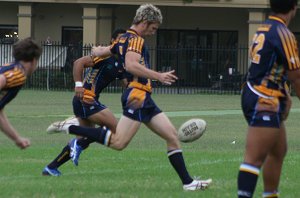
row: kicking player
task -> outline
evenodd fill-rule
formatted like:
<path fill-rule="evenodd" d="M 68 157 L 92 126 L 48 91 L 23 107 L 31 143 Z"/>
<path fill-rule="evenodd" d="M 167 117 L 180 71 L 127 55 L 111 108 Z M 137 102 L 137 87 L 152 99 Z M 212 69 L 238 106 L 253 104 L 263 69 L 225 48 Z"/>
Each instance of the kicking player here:
<path fill-rule="evenodd" d="M 122 65 L 118 63 L 115 57 L 113 56 L 102 58 L 91 56 L 85 56 L 75 60 L 73 68 L 73 75 L 75 83 L 75 95 L 73 99 L 73 111 L 76 117 L 75 119 L 73 118 L 53 124 L 48 128 L 48 132 L 55 132 L 55 130 L 60 130 L 68 125 L 79 122 L 80 126 L 95 127 L 95 124 L 109 126 L 115 133 L 117 122 L 117 120 L 111 111 L 104 105 L 99 102 L 99 98 L 101 91 L 117 78 L 122 79 L 124 84 L 127 84 L 125 79 L 123 79 L 124 69 Z M 78 159 L 81 151 L 85 149 L 94 141 L 87 138 L 74 138 L 63 148 L 61 153 L 50 163 L 46 166 L 42 172 L 43 175 L 56 176 L 62 175 L 58 168 L 71 158 L 71 159 L 75 165 L 78 165 Z M 112 41 L 118 39 L 118 37 L 127 31 L 120 29 L 114 31 L 112 37 Z M 82 79 L 84 68 L 89 68 L 85 76 L 83 83 Z M 75 147 L 78 149 L 69 149 Z"/>
<path fill-rule="evenodd" d="M 175 128 L 168 118 L 157 106 L 154 102 L 151 96 L 152 89 L 151 84 L 151 79 L 156 80 L 169 85 L 176 81 L 177 77 L 174 74 L 174 70 L 172 71 L 161 73 L 151 70 L 149 61 L 150 57 L 143 37 L 153 35 L 156 31 L 162 22 L 162 18 L 161 11 L 156 7 L 150 4 L 144 4 L 139 7 L 134 18 L 131 28 L 115 42 L 111 46 L 94 48 L 92 53 L 97 56 L 104 56 L 113 54 L 117 55 L 128 73 L 127 79 L 129 83 L 127 88 L 122 95 L 123 114 L 118 123 L 116 133 L 113 134 L 109 126 L 105 126 L 95 129 L 76 126 L 70 126 L 67 132 L 78 135 L 84 136 L 117 150 L 121 150 L 126 147 L 137 132 L 142 122 L 150 129 L 165 140 L 167 144 L 167 154 L 170 162 L 182 181 L 183 189 L 192 191 L 202 189 L 206 189 L 212 181 L 211 179 L 205 180 L 196 180 L 191 177 L 187 171 Z"/>
<path fill-rule="evenodd" d="M 7 135 L 10 139 L 14 141 L 16 145 L 22 149 L 24 149 L 30 146 L 30 140 L 26 138 L 20 136 L 18 132 L 16 131 L 7 118 L 4 112 L 4 108 L 10 101 L 14 99 L 26 81 L 27 76 L 30 76 L 35 70 L 37 66 L 38 60 L 42 52 L 41 48 L 35 41 L 30 38 L 28 38 L 19 41 L 13 45 L 13 52 L 14 62 L 1 66 L 0 67 L 0 128 L 2 132 Z"/>
<path fill-rule="evenodd" d="M 261 168 L 263 168 L 263 174 L 264 188 L 263 197 L 279 197 L 279 183 L 283 163 L 287 150 L 287 144 L 285 124 L 291 105 L 291 99 L 285 85 L 288 78 L 295 89 L 296 94 L 300 99 L 300 63 L 298 54 L 297 43 L 293 34 L 287 27 L 296 13 L 297 7 L 297 0 L 270 0 L 270 5 L 273 13 L 258 29 L 253 38 L 253 42 L 250 48 L 250 55 L 251 65 L 248 72 L 247 83 L 242 92 L 242 108 L 245 118 L 248 123 L 248 129 L 246 143 L 246 150 L 244 156 L 244 160 L 239 169 L 238 180 L 238 198 L 253 197 L 257 181 Z"/>

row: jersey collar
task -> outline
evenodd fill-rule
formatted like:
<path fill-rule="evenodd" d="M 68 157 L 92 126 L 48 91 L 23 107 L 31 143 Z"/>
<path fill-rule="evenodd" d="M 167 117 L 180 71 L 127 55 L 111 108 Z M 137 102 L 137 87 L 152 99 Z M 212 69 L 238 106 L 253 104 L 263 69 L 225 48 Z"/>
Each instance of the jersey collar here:
<path fill-rule="evenodd" d="M 269 16 L 270 21 L 271 20 L 275 20 L 278 21 L 283 24 L 286 25 L 286 23 L 283 19 L 273 15 Z"/>
<path fill-rule="evenodd" d="M 133 34 L 137 35 L 138 37 L 139 35 L 136 31 L 132 29 L 128 29 L 127 32 Z"/>

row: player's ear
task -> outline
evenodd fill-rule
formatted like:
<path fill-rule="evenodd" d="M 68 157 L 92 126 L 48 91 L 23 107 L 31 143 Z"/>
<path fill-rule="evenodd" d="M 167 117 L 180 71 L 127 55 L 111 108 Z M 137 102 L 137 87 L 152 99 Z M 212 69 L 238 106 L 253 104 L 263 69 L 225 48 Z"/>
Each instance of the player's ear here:
<path fill-rule="evenodd" d="M 144 21 L 141 22 L 144 27 L 147 27 L 149 24 L 149 22 L 144 20 Z"/>

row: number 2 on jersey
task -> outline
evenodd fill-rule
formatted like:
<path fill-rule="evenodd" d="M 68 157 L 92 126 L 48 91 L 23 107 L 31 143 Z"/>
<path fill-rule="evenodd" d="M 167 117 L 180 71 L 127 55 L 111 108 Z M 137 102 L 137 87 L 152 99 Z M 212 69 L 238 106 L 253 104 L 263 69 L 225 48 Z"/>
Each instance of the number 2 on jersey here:
<path fill-rule="evenodd" d="M 253 43 L 250 49 L 250 54 L 251 62 L 257 64 L 261 63 L 260 62 L 261 54 L 260 56 L 259 51 L 263 48 L 265 40 L 265 35 L 261 33 L 259 34 L 255 34 L 253 38 Z"/>

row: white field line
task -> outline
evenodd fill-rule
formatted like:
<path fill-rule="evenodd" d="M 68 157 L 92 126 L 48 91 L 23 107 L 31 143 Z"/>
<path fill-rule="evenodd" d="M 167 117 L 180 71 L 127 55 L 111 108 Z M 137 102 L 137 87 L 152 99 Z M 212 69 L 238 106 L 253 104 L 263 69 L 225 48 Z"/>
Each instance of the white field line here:
<path fill-rule="evenodd" d="M 203 111 L 181 111 L 167 112 L 163 112 L 169 117 L 180 117 L 199 116 L 215 116 L 234 115 L 242 115 L 242 110 L 205 110 Z M 8 116 L 11 118 L 16 118 L 20 117 L 25 118 L 23 117 L 30 118 L 45 118 L 49 117 L 60 118 L 65 118 L 73 116 L 74 115 L 59 115 L 52 114 L 48 115 L 22 115 Z M 291 109 L 291 112 L 294 113 L 300 113 L 300 109 L 296 108 L 298 109 Z M 113 114 L 118 118 L 120 118 L 122 114 L 118 113 Z"/>
<path fill-rule="evenodd" d="M 143 173 L 144 171 L 160 169 L 164 168 L 167 169 L 170 167 L 170 164 L 166 162 L 165 164 L 159 164 L 152 166 L 150 167 L 152 168 L 146 167 L 137 166 L 130 168 L 131 167 L 126 167 L 126 169 L 111 168 L 109 169 L 103 169 L 100 171 L 94 171 L 96 170 L 90 171 L 85 171 L 84 169 L 80 170 L 76 169 L 77 170 L 70 169 L 62 171 L 62 176 L 87 175 L 87 174 L 98 175 L 110 173 L 119 173 L 119 174 L 126 171 L 134 171 L 135 173 L 139 172 Z M 243 159 L 241 158 L 236 158 L 232 159 L 227 159 L 207 160 L 208 159 L 197 161 L 199 162 L 189 163 L 190 168 L 191 167 L 198 167 L 202 165 L 222 164 L 227 163 L 232 163 L 239 162 Z M 0 176 L 0 181 L 5 181 L 8 179 L 17 179 L 34 178 L 38 178 L 43 177 L 47 178 L 50 177 L 54 177 L 52 176 L 42 176 L 42 169 L 39 170 L 39 172 L 35 172 L 34 174 L 31 173 L 27 175 L 26 174 L 22 175 Z"/>
<path fill-rule="evenodd" d="M 62 176 L 74 176 L 91 174 L 95 175 L 95 174 L 99 175 L 107 173 L 119 173 L 119 174 L 125 171 L 130 171 L 134 170 L 134 172 L 143 172 L 149 170 L 150 170 L 150 168 L 146 167 L 136 166 L 131 168 L 127 166 L 126 170 L 115 168 L 102 169 L 99 171 L 85 171 L 85 168 L 81 169 L 83 170 L 78 169 L 74 170 L 75 169 L 69 169 L 62 172 Z M 206 159 L 202 159 L 196 162 L 192 162 L 188 164 L 193 170 L 193 167 L 198 167 L 202 165 L 224 164 L 225 163 L 238 163 L 242 161 L 242 155 L 241 157 L 237 157 L 229 159 L 211 159 L 213 160 Z M 27 174 L 29 175 L 21 175 L 1 176 L 0 174 L 0 181 L 5 181 L 13 179 L 18 179 L 35 178 L 46 177 L 44 178 L 52 177 L 54 176 L 42 176 L 41 171 L 42 173 L 42 169 L 41 169 L 37 171 L 38 172 Z M 294 155 L 290 156 L 286 156 L 289 158 L 284 162 L 290 164 L 295 164 L 299 161 L 300 157 L 300 155 Z M 154 170 L 164 168 L 169 169 L 167 168 L 171 166 L 168 162 L 163 164 L 157 164 L 150 167 Z"/>

